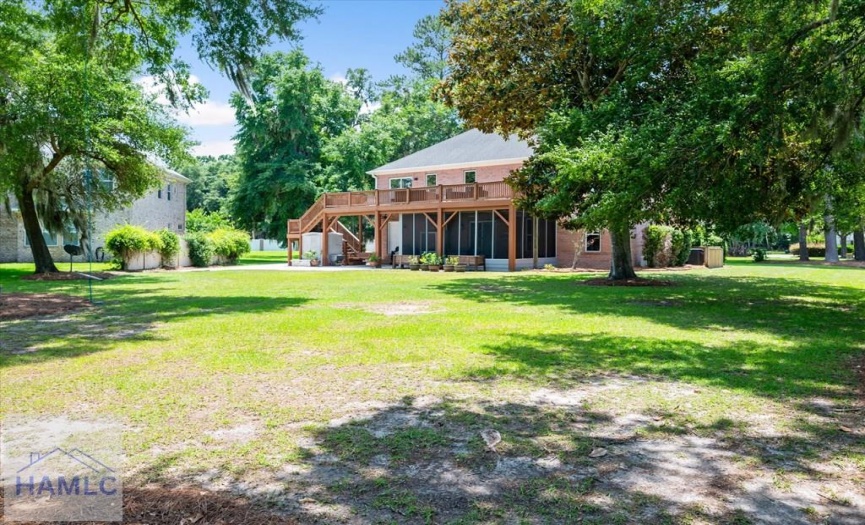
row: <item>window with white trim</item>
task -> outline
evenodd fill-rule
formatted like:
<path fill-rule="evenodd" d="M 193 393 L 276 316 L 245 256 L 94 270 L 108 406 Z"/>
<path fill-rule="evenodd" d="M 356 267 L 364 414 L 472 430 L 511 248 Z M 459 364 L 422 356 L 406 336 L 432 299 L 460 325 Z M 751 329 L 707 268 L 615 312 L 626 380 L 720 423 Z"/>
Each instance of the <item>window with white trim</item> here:
<path fill-rule="evenodd" d="M 474 171 L 465 171 L 464 174 L 464 180 L 466 184 L 475 183 L 476 181 L 476 172 Z"/>
<path fill-rule="evenodd" d="M 585 236 L 585 252 L 601 252 L 601 236 L 599 232 L 587 232 Z"/>
<path fill-rule="evenodd" d="M 426 185 L 429 186 L 435 186 L 437 183 L 437 175 L 434 173 L 430 174 L 426 174 Z"/>
<path fill-rule="evenodd" d="M 167 200 L 170 201 L 172 200 L 173 186 L 170 182 L 168 185 L 167 183 L 167 188 L 166 192 L 167 196 Z"/>
<path fill-rule="evenodd" d="M 51 247 L 55 247 L 59 245 L 58 236 L 54 234 L 43 228 L 42 231 L 43 238 L 47 246 Z M 30 247 L 30 242 L 29 235 L 25 235 L 25 246 Z"/>
<path fill-rule="evenodd" d="M 393 178 L 389 179 L 389 185 L 390 189 L 394 189 L 411 188 L 412 186 L 412 177 L 400 177 L 398 178 Z"/>

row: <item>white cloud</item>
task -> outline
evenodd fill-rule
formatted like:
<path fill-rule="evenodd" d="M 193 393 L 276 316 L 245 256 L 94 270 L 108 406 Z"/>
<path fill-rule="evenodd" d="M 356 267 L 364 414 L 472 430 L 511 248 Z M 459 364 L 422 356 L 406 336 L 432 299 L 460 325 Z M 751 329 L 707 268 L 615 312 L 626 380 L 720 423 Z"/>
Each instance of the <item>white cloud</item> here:
<path fill-rule="evenodd" d="M 341 74 L 334 74 L 329 77 L 329 80 L 340 84 L 344 86 L 348 85 L 347 84 L 347 80 L 345 76 Z"/>
<path fill-rule="evenodd" d="M 217 141 L 206 141 L 199 145 L 192 148 L 192 153 L 199 156 L 210 155 L 216 157 L 225 154 L 235 154 L 235 143 L 231 140 L 219 140 Z"/>
<path fill-rule="evenodd" d="M 234 108 L 226 103 L 215 101 L 210 98 L 187 113 L 182 112 L 176 115 L 177 120 L 192 127 L 213 126 L 232 126 L 236 124 Z"/>
<path fill-rule="evenodd" d="M 381 102 L 374 102 L 372 103 L 367 103 L 362 106 L 360 110 L 360 114 L 367 114 L 371 113 L 375 111 L 381 107 Z"/>
<path fill-rule="evenodd" d="M 236 122 L 234 109 L 227 103 L 208 99 L 186 112 L 168 109 L 179 122 L 193 127 L 216 126 L 234 126 Z M 141 76 L 136 82 L 141 85 L 145 92 L 151 94 L 158 94 L 157 101 L 161 104 L 168 106 L 169 102 L 163 91 L 161 83 L 153 76 Z M 191 74 L 189 79 L 191 84 L 199 84 L 199 78 Z"/>

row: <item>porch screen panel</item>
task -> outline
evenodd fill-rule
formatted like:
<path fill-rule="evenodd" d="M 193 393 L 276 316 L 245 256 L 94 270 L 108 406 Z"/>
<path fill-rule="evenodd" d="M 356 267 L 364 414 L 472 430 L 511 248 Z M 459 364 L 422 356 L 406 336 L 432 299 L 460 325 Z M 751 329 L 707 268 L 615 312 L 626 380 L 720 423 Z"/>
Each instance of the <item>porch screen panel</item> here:
<path fill-rule="evenodd" d="M 476 255 L 483 255 L 488 258 L 492 258 L 493 224 L 492 211 L 477 211 L 476 228 L 477 241 L 476 248 Z"/>
<path fill-rule="evenodd" d="M 538 257 L 545 257 L 547 244 L 547 238 L 546 219 L 536 218 L 533 219 L 537 221 L 538 243 Z"/>
<path fill-rule="evenodd" d="M 419 251 L 415 248 L 414 237 L 414 217 L 410 214 L 401 214 L 402 226 L 402 242 L 401 253 L 405 255 L 417 255 Z"/>
<path fill-rule="evenodd" d="M 508 224 L 500 218 L 497 214 L 493 214 L 493 258 L 498 259 L 508 259 L 508 242 L 509 238 L 508 233 Z M 508 220 L 508 210 L 500 211 L 499 213 Z"/>
<path fill-rule="evenodd" d="M 545 257 L 556 257 L 557 251 L 557 241 L 556 220 L 547 220 L 546 223 L 547 235 L 546 252 Z"/>
<path fill-rule="evenodd" d="M 520 210 L 516 210 L 516 217 L 515 221 L 516 225 L 516 258 L 522 258 L 522 254 L 524 239 L 524 212 Z"/>
<path fill-rule="evenodd" d="M 459 227 L 459 217 L 455 217 L 444 227 L 445 233 L 443 246 L 446 255 L 450 255 L 459 254 L 459 236 L 460 232 Z M 454 213 L 446 213 L 443 220 L 446 220 L 451 217 Z"/>
<path fill-rule="evenodd" d="M 423 214 L 413 214 L 413 218 L 414 226 L 413 230 L 414 234 L 414 242 L 415 248 L 418 254 L 428 251 L 426 239 L 427 227 L 427 221 Z"/>
<path fill-rule="evenodd" d="M 424 222 L 426 227 L 426 232 L 425 241 L 426 246 L 425 251 L 437 251 L 437 230 L 436 226 L 429 221 L 425 215 L 421 214 L 421 216 Z M 430 218 L 436 221 L 437 217 L 434 214 L 430 214 Z"/>
<path fill-rule="evenodd" d="M 474 255 L 475 238 L 474 231 L 475 230 L 474 226 L 476 214 L 475 212 L 460 212 L 460 216 L 457 220 L 460 222 L 459 231 L 459 255 Z"/>

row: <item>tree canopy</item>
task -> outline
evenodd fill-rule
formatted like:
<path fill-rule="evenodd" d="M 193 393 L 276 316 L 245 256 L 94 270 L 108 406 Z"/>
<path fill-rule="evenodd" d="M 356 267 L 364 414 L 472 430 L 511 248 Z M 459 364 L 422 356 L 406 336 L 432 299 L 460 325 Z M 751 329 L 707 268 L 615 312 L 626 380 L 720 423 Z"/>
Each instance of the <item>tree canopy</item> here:
<path fill-rule="evenodd" d="M 439 90 L 470 124 L 487 131 L 518 132 L 537 141 L 536 156 L 511 181 L 522 194 L 525 207 L 589 228 L 609 227 L 615 244 L 611 278 L 634 276 L 626 253 L 630 226 L 645 220 L 678 223 L 704 222 L 726 231 L 761 217 L 773 218 L 789 210 L 826 176 L 834 153 L 846 148 L 861 118 L 865 86 L 863 79 L 863 2 L 719 2 L 676 0 L 672 2 L 545 0 L 528 4 L 516 1 L 470 0 L 450 3 L 444 17 L 453 30 L 451 73 Z"/>

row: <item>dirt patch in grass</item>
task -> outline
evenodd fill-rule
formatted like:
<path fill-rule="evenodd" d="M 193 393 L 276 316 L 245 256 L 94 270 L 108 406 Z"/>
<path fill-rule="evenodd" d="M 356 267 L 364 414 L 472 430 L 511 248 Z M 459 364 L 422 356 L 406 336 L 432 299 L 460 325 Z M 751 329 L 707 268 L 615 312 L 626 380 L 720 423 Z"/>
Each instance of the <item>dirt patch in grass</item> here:
<path fill-rule="evenodd" d="M 277 525 L 294 525 L 299 522 L 295 519 L 268 512 L 253 504 L 247 499 L 233 495 L 192 489 L 136 488 L 123 488 L 123 524 L 175 525 L 212 524 Z M 80 525 L 94 525 L 98 522 L 76 522 Z M 3 494 L 0 490 L 0 512 L 2 512 Z M 15 522 L 24 525 L 33 525 L 38 522 Z"/>
<path fill-rule="evenodd" d="M 90 307 L 91 305 L 85 298 L 61 294 L 34 294 L 14 293 L 0 295 L 0 321 L 52 315 L 74 311 Z"/>
<path fill-rule="evenodd" d="M 412 302 L 394 302 L 392 303 L 385 303 L 367 306 L 364 309 L 372 313 L 381 314 L 387 316 L 418 315 L 434 313 L 440 311 L 434 308 L 430 303 Z"/>
<path fill-rule="evenodd" d="M 53 273 L 39 273 L 28 275 L 21 277 L 22 280 L 39 281 L 59 281 L 82 280 L 93 278 L 100 280 L 106 280 L 115 277 L 115 274 L 107 272 L 57 272 Z"/>
<path fill-rule="evenodd" d="M 610 280 L 606 278 L 601 278 L 589 279 L 580 283 L 589 286 L 605 286 L 628 287 L 658 287 L 673 286 L 673 283 L 668 280 L 638 278 L 633 279 L 617 280 Z"/>

